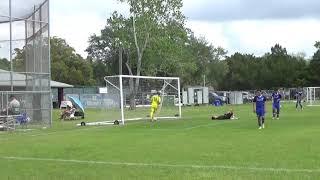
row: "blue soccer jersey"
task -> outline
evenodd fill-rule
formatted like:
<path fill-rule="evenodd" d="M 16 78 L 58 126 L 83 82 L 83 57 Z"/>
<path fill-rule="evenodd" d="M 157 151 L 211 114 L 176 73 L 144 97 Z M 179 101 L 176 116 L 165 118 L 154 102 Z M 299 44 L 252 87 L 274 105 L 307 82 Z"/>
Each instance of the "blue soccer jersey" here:
<path fill-rule="evenodd" d="M 282 98 L 281 94 L 277 93 L 273 93 L 272 95 L 273 101 L 273 105 L 280 105 L 281 98 Z"/>
<path fill-rule="evenodd" d="M 262 95 L 258 96 L 255 96 L 253 100 L 254 103 L 256 103 L 256 111 L 259 112 L 257 111 L 262 111 L 264 112 L 265 107 L 266 97 Z"/>

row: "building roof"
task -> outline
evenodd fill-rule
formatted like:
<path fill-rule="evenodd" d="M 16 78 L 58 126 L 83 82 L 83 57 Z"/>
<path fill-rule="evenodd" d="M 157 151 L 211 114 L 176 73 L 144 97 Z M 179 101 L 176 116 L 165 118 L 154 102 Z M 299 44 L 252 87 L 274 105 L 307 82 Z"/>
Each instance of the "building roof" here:
<path fill-rule="evenodd" d="M 54 88 L 71 88 L 75 86 L 71 85 L 65 83 L 54 81 L 51 80 L 51 87 Z"/>
<path fill-rule="evenodd" d="M 26 83 L 29 77 L 31 80 L 32 76 L 32 75 L 27 76 L 26 74 L 16 73 L 18 72 L 13 72 L 12 76 L 13 82 L 13 86 L 18 87 L 22 87 L 26 86 Z M 0 69 L 0 87 L 7 86 L 11 86 L 11 82 L 10 81 L 11 77 L 10 76 L 10 72 L 5 70 Z M 69 88 L 74 86 L 65 83 L 54 81 L 51 80 L 50 83 L 51 87 L 56 88 Z"/>

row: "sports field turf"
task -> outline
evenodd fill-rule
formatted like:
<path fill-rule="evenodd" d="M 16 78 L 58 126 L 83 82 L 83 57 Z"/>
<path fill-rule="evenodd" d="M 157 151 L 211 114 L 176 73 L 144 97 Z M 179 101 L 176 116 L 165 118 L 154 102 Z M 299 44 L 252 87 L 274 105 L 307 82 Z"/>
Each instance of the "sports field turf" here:
<path fill-rule="evenodd" d="M 320 107 L 309 107 L 300 112 L 295 110 L 294 104 L 283 104 L 281 120 L 271 120 L 270 108 L 267 116 L 266 129 L 258 130 L 256 119 L 252 111 L 251 105 L 236 106 L 232 107 L 240 118 L 239 120 L 229 121 L 212 121 L 208 118 L 214 113 L 222 113 L 231 107 L 191 107 L 183 108 L 183 119 L 172 121 L 159 121 L 153 125 L 143 122 L 131 122 L 124 126 L 82 127 L 74 127 L 80 121 L 62 122 L 57 120 L 58 110 L 54 112 L 54 123 L 52 129 L 35 130 L 27 132 L 0 133 L 0 179 L 39 179 L 43 180 L 60 179 L 72 180 L 77 179 L 140 179 L 236 179 L 268 179 L 286 179 L 290 180 L 311 179 L 320 179 Z M 94 120 L 104 116 L 101 110 L 87 110 L 87 120 Z"/>

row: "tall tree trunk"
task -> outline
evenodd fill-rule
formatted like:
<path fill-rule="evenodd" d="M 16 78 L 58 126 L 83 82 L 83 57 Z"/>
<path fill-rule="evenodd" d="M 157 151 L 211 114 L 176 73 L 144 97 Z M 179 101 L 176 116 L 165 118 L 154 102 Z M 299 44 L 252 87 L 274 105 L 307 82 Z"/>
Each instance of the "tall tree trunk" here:
<path fill-rule="evenodd" d="M 128 109 L 133 110 L 134 110 L 136 106 L 135 99 L 136 92 L 134 86 L 134 80 L 133 78 L 129 78 L 129 92 L 130 108 Z M 129 49 L 127 53 L 127 62 L 125 64 L 129 72 L 129 74 L 133 76 L 133 73 L 131 68 L 129 64 L 130 64 L 130 58 Z"/>
<path fill-rule="evenodd" d="M 119 75 L 122 75 L 122 64 L 123 56 L 122 58 L 123 52 L 123 50 L 121 44 L 119 47 Z"/>
<path fill-rule="evenodd" d="M 137 52 L 137 57 L 138 55 L 137 62 L 137 72 L 136 76 L 140 76 L 141 75 L 141 71 L 142 59 L 143 55 L 149 41 L 150 36 L 149 31 L 146 31 L 143 47 L 141 49 L 138 42 L 136 29 L 135 18 L 135 14 L 133 14 L 132 22 L 134 39 L 135 44 Z M 134 109 L 135 107 L 135 100 L 136 94 L 138 91 L 139 86 L 140 82 L 140 80 L 138 77 L 135 81 L 135 85 L 134 83 L 132 78 L 131 78 L 129 83 L 130 89 L 130 95 L 132 95 L 132 97 L 130 97 L 130 109 Z M 147 26 L 145 25 L 146 30 L 147 30 Z M 132 87 L 133 89 L 132 93 L 131 94 Z M 134 106 L 131 106 L 131 102 L 132 104 Z M 131 73 L 133 76 L 132 72 L 131 70 Z"/>

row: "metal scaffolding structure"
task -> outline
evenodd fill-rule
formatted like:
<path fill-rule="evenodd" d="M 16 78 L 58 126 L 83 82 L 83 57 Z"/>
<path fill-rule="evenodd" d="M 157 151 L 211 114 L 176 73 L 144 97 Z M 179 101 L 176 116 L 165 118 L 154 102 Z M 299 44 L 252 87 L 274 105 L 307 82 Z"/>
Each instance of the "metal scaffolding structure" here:
<path fill-rule="evenodd" d="M 50 81 L 51 77 L 50 66 L 50 43 L 49 12 L 49 0 L 1 0 L 0 5 L 0 109 L 2 117 L 9 116 L 8 108 L 8 104 L 13 96 L 20 102 L 20 113 L 28 116 L 30 126 L 46 127 L 51 126 L 52 116 L 52 110 Z"/>

